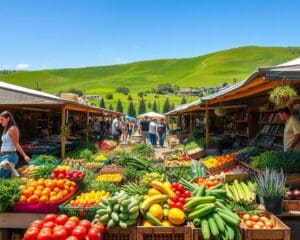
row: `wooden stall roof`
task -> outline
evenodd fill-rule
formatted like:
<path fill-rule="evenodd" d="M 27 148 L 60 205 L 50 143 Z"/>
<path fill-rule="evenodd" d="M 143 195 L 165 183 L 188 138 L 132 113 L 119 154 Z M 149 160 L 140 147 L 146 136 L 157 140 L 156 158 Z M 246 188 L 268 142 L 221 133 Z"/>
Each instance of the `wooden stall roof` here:
<path fill-rule="evenodd" d="M 200 99 L 191 103 L 183 104 L 178 106 L 173 110 L 165 114 L 167 116 L 173 116 L 182 115 L 184 113 L 196 111 L 199 111 L 200 109 L 201 100 Z"/>
<path fill-rule="evenodd" d="M 0 106 L 7 106 L 25 108 L 29 110 L 32 108 L 44 110 L 45 109 L 52 109 L 59 108 L 63 105 L 66 107 L 64 108 L 70 110 L 88 112 L 92 114 L 109 115 L 114 116 L 118 114 L 122 114 L 123 113 L 118 113 L 110 110 L 97 107 L 81 103 L 76 102 L 58 97 L 54 95 L 34 90 L 3 82 L 0 81 Z"/>

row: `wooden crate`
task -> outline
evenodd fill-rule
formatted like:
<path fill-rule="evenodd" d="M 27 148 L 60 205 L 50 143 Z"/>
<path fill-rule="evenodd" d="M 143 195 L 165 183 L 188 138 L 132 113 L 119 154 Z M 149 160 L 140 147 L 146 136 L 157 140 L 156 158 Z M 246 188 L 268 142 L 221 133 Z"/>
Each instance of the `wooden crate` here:
<path fill-rule="evenodd" d="M 251 174 L 249 173 L 225 173 L 224 181 L 225 183 L 227 182 L 231 182 L 235 180 L 242 181 L 243 181 L 249 178 Z"/>
<path fill-rule="evenodd" d="M 201 150 L 197 152 L 190 154 L 187 152 L 188 156 L 192 158 L 193 159 L 197 159 L 197 160 L 201 158 L 202 157 L 206 156 L 206 152 L 204 148 L 203 150 Z"/>
<path fill-rule="evenodd" d="M 206 169 L 211 175 L 215 175 L 221 173 L 223 171 L 230 169 L 236 165 L 237 165 L 238 161 L 234 159 L 234 160 L 231 161 L 224 164 L 220 166 L 211 168 L 207 168 L 203 162 L 204 162 L 203 160 L 201 161 L 203 165 Z"/>
<path fill-rule="evenodd" d="M 107 228 L 104 235 L 104 240 L 137 240 L 137 228 L 135 227 L 130 227 L 126 229 L 123 229 L 119 227 L 113 227 L 111 228 Z"/>
<path fill-rule="evenodd" d="M 286 211 L 300 211 L 300 200 L 284 200 L 283 203 L 283 210 Z"/>
<path fill-rule="evenodd" d="M 192 238 L 191 228 L 189 224 L 185 226 L 181 226 L 163 227 L 148 227 L 138 226 L 137 229 L 137 239 L 140 240 L 191 240 Z"/>
<path fill-rule="evenodd" d="M 268 212 L 265 212 L 264 215 L 272 220 L 275 224 L 275 228 L 273 229 L 253 229 L 247 228 L 245 224 L 241 221 L 240 227 L 242 231 L 242 239 L 247 240 L 289 240 L 291 239 L 291 235 L 290 228 L 288 227 L 280 220 L 274 215 Z"/>
<path fill-rule="evenodd" d="M 286 184 L 291 185 L 296 184 L 300 184 L 300 174 L 287 174 L 287 179 Z"/>
<path fill-rule="evenodd" d="M 191 227 L 192 235 L 191 239 L 194 240 L 203 240 L 203 238 L 201 228 L 199 228 L 195 227 L 193 223 L 189 223 Z M 212 235 L 210 239 L 211 240 L 216 240 Z"/>

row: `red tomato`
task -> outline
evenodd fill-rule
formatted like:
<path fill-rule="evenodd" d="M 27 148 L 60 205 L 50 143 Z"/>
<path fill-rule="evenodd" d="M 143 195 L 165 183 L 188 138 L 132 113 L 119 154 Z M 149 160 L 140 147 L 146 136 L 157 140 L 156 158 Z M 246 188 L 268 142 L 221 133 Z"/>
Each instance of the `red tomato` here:
<path fill-rule="evenodd" d="M 35 227 L 39 229 L 41 229 L 44 223 L 42 220 L 37 220 L 33 221 L 30 225 L 30 227 Z"/>
<path fill-rule="evenodd" d="M 56 219 L 56 224 L 60 225 L 64 225 L 68 220 L 68 216 L 65 214 L 60 214 L 62 215 L 58 215 Z"/>
<path fill-rule="evenodd" d="M 53 229 L 53 233 L 52 235 L 53 239 L 58 240 L 65 240 L 68 236 L 68 234 L 66 230 L 63 226 L 58 226 Z"/>
<path fill-rule="evenodd" d="M 87 231 L 91 228 L 91 222 L 88 220 L 84 219 L 80 221 L 79 226 L 84 226 L 85 227 Z"/>
<path fill-rule="evenodd" d="M 184 193 L 184 197 L 187 198 L 191 197 L 191 192 L 186 190 Z"/>
<path fill-rule="evenodd" d="M 175 190 L 179 189 L 178 188 L 178 183 L 174 182 L 172 184 L 172 188 Z"/>
<path fill-rule="evenodd" d="M 99 229 L 102 235 L 104 233 L 105 229 L 104 225 L 100 223 L 98 223 L 94 225 L 91 227 L 95 227 Z"/>
<path fill-rule="evenodd" d="M 248 214 L 243 214 L 242 218 L 245 222 L 246 221 L 251 219 L 251 216 Z"/>
<path fill-rule="evenodd" d="M 48 214 L 44 217 L 43 221 L 46 222 L 50 221 L 51 222 L 55 222 L 56 220 L 56 214 Z"/>
<path fill-rule="evenodd" d="M 87 231 L 85 227 L 83 226 L 78 225 L 72 232 L 72 236 L 74 236 L 78 238 L 80 240 L 84 239 L 85 236 Z"/>
<path fill-rule="evenodd" d="M 185 204 L 185 198 L 183 197 L 181 197 L 177 200 L 183 204 Z"/>
<path fill-rule="evenodd" d="M 75 221 L 72 221 L 68 220 L 64 225 L 65 228 L 69 235 L 71 235 L 73 230 L 74 230 L 77 225 Z"/>
<path fill-rule="evenodd" d="M 37 239 L 38 240 L 52 240 L 52 235 L 51 230 L 50 230 L 47 228 L 42 228 L 42 229 L 39 233 Z"/>
<path fill-rule="evenodd" d="M 65 178 L 65 174 L 61 173 L 56 177 L 59 179 L 64 179 Z"/>
<path fill-rule="evenodd" d="M 66 240 L 79 240 L 77 237 L 73 236 L 69 236 Z"/>
<path fill-rule="evenodd" d="M 53 175 L 56 177 L 60 174 L 60 170 L 58 169 L 54 169 L 53 171 Z"/>
<path fill-rule="evenodd" d="M 181 196 L 181 193 L 178 189 L 176 192 L 175 190 L 175 195 L 179 197 Z"/>
<path fill-rule="evenodd" d="M 173 202 L 177 202 L 179 200 L 179 196 L 176 195 L 171 198 L 171 199 Z"/>
<path fill-rule="evenodd" d="M 80 220 L 77 216 L 73 216 L 69 218 L 69 221 L 72 221 L 76 223 L 76 225 L 78 225 L 80 221 Z"/>
<path fill-rule="evenodd" d="M 39 233 L 39 229 L 36 227 L 29 227 L 26 231 L 24 235 L 24 238 L 22 239 L 27 240 L 36 240 Z"/>
<path fill-rule="evenodd" d="M 181 184 L 178 184 L 178 189 L 180 192 L 184 192 L 185 191 L 185 187 Z"/>
<path fill-rule="evenodd" d="M 180 202 L 176 202 L 175 207 L 181 209 L 183 209 L 183 204 Z"/>
<path fill-rule="evenodd" d="M 247 220 L 246 219 L 245 224 L 248 228 L 253 228 L 254 224 L 251 220 Z"/>
<path fill-rule="evenodd" d="M 99 240 L 101 237 L 101 233 L 99 229 L 95 227 L 92 227 L 88 232 L 88 236 L 89 240 Z"/>
<path fill-rule="evenodd" d="M 175 202 L 171 201 L 169 203 L 169 208 L 175 208 L 176 206 L 175 207 Z"/>
<path fill-rule="evenodd" d="M 254 222 L 258 222 L 260 219 L 261 218 L 257 215 L 253 215 L 255 216 L 251 216 L 251 220 Z"/>
<path fill-rule="evenodd" d="M 43 228 L 48 228 L 53 229 L 56 225 L 56 223 L 54 222 L 49 222 L 51 221 L 47 222 L 43 224 Z"/>

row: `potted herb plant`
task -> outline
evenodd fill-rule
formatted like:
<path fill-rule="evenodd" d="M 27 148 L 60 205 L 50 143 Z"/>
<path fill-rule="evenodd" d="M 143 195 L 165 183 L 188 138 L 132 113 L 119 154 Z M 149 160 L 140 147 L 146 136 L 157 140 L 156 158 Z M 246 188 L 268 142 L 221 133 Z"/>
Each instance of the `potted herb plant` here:
<path fill-rule="evenodd" d="M 257 186 L 256 191 L 257 195 L 263 198 L 263 202 L 266 209 L 267 210 L 277 215 L 281 214 L 282 206 L 283 198 L 284 198 L 286 190 L 286 177 L 281 169 L 280 173 L 274 170 L 270 170 L 267 168 L 265 172 L 265 173 L 256 174 L 254 177 Z"/>
<path fill-rule="evenodd" d="M 271 92 L 270 90 L 269 97 L 270 101 L 274 103 L 276 106 L 281 107 L 286 106 L 292 104 L 292 103 L 297 96 L 297 93 L 295 89 L 289 86 L 281 86 L 274 88 Z"/>

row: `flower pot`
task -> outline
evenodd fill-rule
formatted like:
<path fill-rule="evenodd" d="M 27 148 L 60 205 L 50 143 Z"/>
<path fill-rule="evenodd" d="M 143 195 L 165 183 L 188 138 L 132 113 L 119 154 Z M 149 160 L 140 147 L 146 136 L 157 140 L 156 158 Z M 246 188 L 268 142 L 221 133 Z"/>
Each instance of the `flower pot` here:
<path fill-rule="evenodd" d="M 278 197 L 280 198 L 263 198 L 264 205 L 267 211 L 269 211 L 276 215 L 280 215 L 282 211 L 282 209 L 283 197 Z"/>

